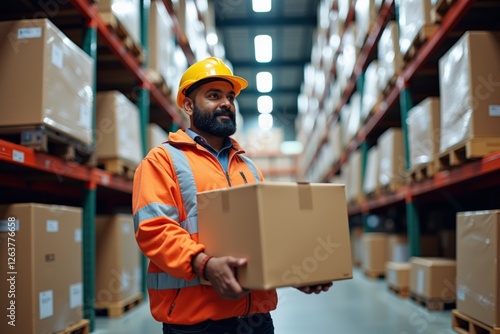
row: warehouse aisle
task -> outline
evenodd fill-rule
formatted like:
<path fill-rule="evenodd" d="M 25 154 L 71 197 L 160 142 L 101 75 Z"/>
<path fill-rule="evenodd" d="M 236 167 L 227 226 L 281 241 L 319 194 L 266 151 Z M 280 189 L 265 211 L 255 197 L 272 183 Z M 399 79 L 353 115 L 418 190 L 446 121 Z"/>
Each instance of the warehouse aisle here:
<path fill-rule="evenodd" d="M 359 270 L 355 270 L 353 280 L 334 283 L 333 290 L 319 295 L 306 295 L 293 288 L 279 289 L 279 307 L 273 314 L 277 334 L 331 334 L 335 333 L 350 334 L 450 334 L 455 333 L 451 328 L 451 318 L 450 311 L 440 312 L 430 312 L 417 305 L 410 300 L 402 299 L 388 291 L 384 280 L 375 280 L 367 279 Z M 95 334 L 161 334 L 161 326 L 152 319 L 150 315 L 148 305 L 145 303 L 118 319 L 97 318 Z"/>

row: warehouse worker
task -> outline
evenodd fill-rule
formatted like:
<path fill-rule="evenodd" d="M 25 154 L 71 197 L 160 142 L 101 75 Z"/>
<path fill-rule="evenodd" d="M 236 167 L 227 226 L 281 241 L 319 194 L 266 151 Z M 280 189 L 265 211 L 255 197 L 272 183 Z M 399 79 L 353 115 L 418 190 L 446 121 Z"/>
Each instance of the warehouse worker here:
<path fill-rule="evenodd" d="M 142 251 L 150 260 L 147 276 L 147 284 L 152 315 L 158 321 L 163 323 L 163 333 L 221 333 L 241 334 L 275 333 L 270 313 L 277 305 L 277 291 L 252 291 L 242 288 L 235 277 L 235 269 L 246 265 L 247 259 L 229 256 L 212 257 L 198 241 L 196 193 L 204 191 L 263 181 L 262 174 L 249 158 L 245 157 L 242 149 L 230 136 L 236 131 L 234 98 L 249 84 L 243 78 L 234 76 L 229 68 L 218 58 L 211 57 L 191 65 L 181 78 L 177 99 L 177 103 L 190 118 L 190 129 L 170 133 L 167 141 L 149 152 L 135 173 L 133 191 L 133 209 L 136 239 Z M 299 288 L 306 293 L 317 293 L 329 290 L 330 284 Z M 200 285 L 200 277 L 208 280 L 212 285 Z"/>

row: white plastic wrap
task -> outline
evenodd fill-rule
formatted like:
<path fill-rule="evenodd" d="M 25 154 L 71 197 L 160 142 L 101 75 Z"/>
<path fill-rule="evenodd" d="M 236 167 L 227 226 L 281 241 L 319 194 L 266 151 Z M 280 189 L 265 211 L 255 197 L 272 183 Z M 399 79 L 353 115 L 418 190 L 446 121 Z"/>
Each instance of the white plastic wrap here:
<path fill-rule="evenodd" d="M 404 153 L 403 148 L 403 142 L 402 133 L 400 128 L 389 128 L 378 138 L 377 145 L 379 149 L 379 184 L 382 186 L 396 186 L 404 183 L 406 174 Z"/>
<path fill-rule="evenodd" d="M 171 73 L 170 71 L 170 65 L 174 56 L 175 41 L 175 37 L 173 33 L 173 28 L 171 19 L 163 3 L 159 1 L 152 1 L 150 9 L 149 40 L 148 54 L 149 52 L 149 59 L 148 66 L 159 73 L 166 80 Z"/>
<path fill-rule="evenodd" d="M 333 163 L 336 163 L 340 159 L 342 152 L 342 139 L 341 128 L 340 123 L 336 122 L 333 122 L 330 128 L 330 132 L 329 137 L 332 144 L 332 149 Z"/>
<path fill-rule="evenodd" d="M 98 4 L 98 8 L 101 13 L 112 13 L 113 15 L 120 23 L 126 30 L 130 36 L 137 45 L 140 45 L 140 0 L 100 0 L 96 3 Z"/>
<path fill-rule="evenodd" d="M 359 49 L 356 45 L 356 34 L 357 28 L 355 23 L 351 23 L 347 29 L 346 29 L 342 38 L 342 52 L 344 56 L 344 66 L 343 70 L 345 77 L 349 80 L 353 74 L 354 70 L 359 54 Z"/>
<path fill-rule="evenodd" d="M 432 23 L 431 20 L 431 8 L 432 10 L 431 0 L 406 0 L 400 2 L 399 11 L 400 41 L 400 50 L 402 55 L 406 54 L 424 25 Z"/>
<path fill-rule="evenodd" d="M 361 120 L 363 121 L 367 119 L 371 112 L 374 112 L 376 107 L 382 100 L 382 93 L 378 87 L 378 60 L 373 60 L 368 66 L 366 70 L 365 75 L 363 90 L 363 97 L 361 111 Z"/>
<path fill-rule="evenodd" d="M 98 93 L 96 101 L 96 150 L 98 159 L 118 158 L 134 165 L 138 165 L 142 161 L 142 156 L 141 140 L 139 124 L 139 112 L 137 106 L 130 101 L 121 93 L 116 91 Z"/>
<path fill-rule="evenodd" d="M 363 192 L 366 194 L 370 194 L 375 192 L 378 188 L 378 180 L 379 158 L 379 150 L 377 145 L 375 145 L 369 149 L 367 156 L 367 160 L 366 164 L 365 175 L 363 185 Z"/>
<path fill-rule="evenodd" d="M 407 120 L 410 156 L 410 167 L 416 167 L 416 166 L 428 163 L 434 160 L 434 156 L 439 152 L 440 126 L 440 103 L 439 98 L 427 98 L 417 105 L 415 106 L 409 111 Z"/>
<path fill-rule="evenodd" d="M 375 4 L 375 0 L 356 0 L 355 7 L 355 20 L 357 28 L 357 34 L 356 38 L 357 46 L 361 48 L 367 36 L 377 19 L 379 10 Z"/>
<path fill-rule="evenodd" d="M 94 61 L 74 43 L 65 36 L 56 26 L 46 19 L 0 22 L 0 40 L 4 41 L 0 56 L 0 98 L 1 104 L 0 125 L 9 126 L 34 125 L 44 125 L 67 136 L 89 145 L 92 143 L 92 108 L 94 97 L 92 87 L 94 79 Z"/>
<path fill-rule="evenodd" d="M 352 4 L 352 0 L 337 0 L 338 6 L 339 19 L 343 22 L 345 22 L 347 18 Z"/>
<path fill-rule="evenodd" d="M 342 140 L 342 148 L 348 147 L 347 146 L 350 140 L 348 130 L 350 114 L 351 113 L 349 104 L 345 104 L 342 108 L 340 112 L 340 124 L 342 131 L 341 130 Z"/>
<path fill-rule="evenodd" d="M 348 136 L 349 141 L 353 139 L 356 135 L 361 125 L 360 113 L 361 111 L 361 96 L 359 92 L 354 92 L 350 100 L 350 113 L 348 126 L 347 130 Z"/>
<path fill-rule="evenodd" d="M 362 195 L 362 183 L 361 176 L 362 178 L 361 159 L 362 155 L 360 150 L 356 150 L 349 155 L 348 165 L 350 170 L 349 175 L 349 182 L 345 185 L 349 185 L 348 191 L 349 191 L 348 195 L 347 200 L 353 202 L 360 198 Z"/>
<path fill-rule="evenodd" d="M 457 144 L 461 144 L 469 139 L 479 137 L 500 137 L 500 94 L 498 94 L 498 82 L 500 82 L 500 64 L 497 59 L 500 52 L 500 33 L 474 31 L 465 33 L 461 39 L 439 60 L 439 67 L 441 102 L 441 136 L 440 151 L 444 152 L 449 148 Z"/>
<path fill-rule="evenodd" d="M 389 83 L 395 79 L 402 69 L 403 64 L 401 55 L 399 49 L 399 40 L 397 23 L 394 21 L 389 21 L 382 34 L 378 44 L 379 77 L 379 88 L 381 91 L 385 90 Z"/>

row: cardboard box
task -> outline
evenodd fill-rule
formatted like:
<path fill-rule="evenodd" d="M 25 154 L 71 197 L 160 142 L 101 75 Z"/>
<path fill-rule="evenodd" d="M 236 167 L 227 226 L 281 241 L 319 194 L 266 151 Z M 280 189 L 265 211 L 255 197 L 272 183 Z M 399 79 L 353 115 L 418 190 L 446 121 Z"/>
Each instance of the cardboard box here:
<path fill-rule="evenodd" d="M 363 227 L 359 226 L 358 226 L 351 228 L 350 234 L 351 250 L 353 261 L 353 265 L 357 266 L 361 266 L 362 260 L 363 251 L 362 248 L 362 236 L 364 232 Z"/>
<path fill-rule="evenodd" d="M 96 138 L 95 142 L 97 155 L 98 159 L 119 159 L 125 161 L 135 167 L 141 162 L 143 156 L 142 152 L 140 131 L 139 124 L 139 112 L 137 107 L 121 93 L 117 91 L 97 93 L 96 104 Z"/>
<path fill-rule="evenodd" d="M 161 144 L 167 140 L 168 140 L 168 133 L 164 130 L 158 125 L 154 123 L 149 123 L 148 126 L 147 132 L 148 136 L 148 152 L 157 146 L 161 145 Z"/>
<path fill-rule="evenodd" d="M 378 43 L 379 78 L 378 86 L 381 91 L 384 91 L 389 84 L 394 84 L 396 78 L 402 70 L 403 64 L 401 53 L 399 51 L 399 42 L 398 23 L 394 21 L 389 21 L 386 26 L 382 34 Z"/>
<path fill-rule="evenodd" d="M 379 148 L 379 183 L 381 187 L 388 186 L 395 188 L 405 183 L 406 172 L 405 163 L 402 132 L 400 128 L 389 128 L 378 138 L 377 145 Z"/>
<path fill-rule="evenodd" d="M 367 119 L 370 114 L 375 112 L 378 106 L 382 100 L 382 93 L 378 86 L 378 71 L 379 65 L 377 60 L 373 60 L 368 66 L 365 72 L 365 79 L 363 87 L 363 92 L 361 112 L 361 121 L 363 122 Z"/>
<path fill-rule="evenodd" d="M 431 0 L 405 0 L 400 3 L 399 10 L 399 16 L 400 38 L 399 37 L 400 53 L 405 56 L 425 25 L 432 24 L 431 17 L 431 10 L 433 5 Z"/>
<path fill-rule="evenodd" d="M 500 79 L 500 64 L 497 60 L 500 53 L 500 33 L 481 31 L 471 31 L 465 33 L 459 40 L 439 61 L 439 74 L 441 101 L 441 129 L 440 152 L 444 152 L 453 146 L 464 142 L 472 138 L 500 138 L 500 96 L 498 92 Z M 500 145 L 493 143 L 487 147 L 493 152 L 500 150 Z"/>
<path fill-rule="evenodd" d="M 83 289 L 82 284 L 82 210 L 78 208 L 40 204 L 27 203 L 0 206 L 0 263 L 3 273 L 0 283 L 1 298 L 0 305 L 5 315 L 0 323 L 0 332 L 14 334 L 56 333 L 82 320 Z"/>
<path fill-rule="evenodd" d="M 366 164 L 365 175 L 363 182 L 363 192 L 366 194 L 372 194 L 376 192 L 379 188 L 379 179 L 378 175 L 379 167 L 379 150 L 377 145 L 375 145 L 369 149 L 367 156 L 367 160 Z"/>
<path fill-rule="evenodd" d="M 0 100 L 2 104 L 2 112 L 0 118 L 0 126 L 13 126 L 42 125 L 56 132 L 89 145 L 92 143 L 92 107 L 94 98 L 92 88 L 94 80 L 94 61 L 47 19 L 8 21 L 0 22 L 0 38 L 3 42 L 0 48 Z M 28 91 L 29 98 L 25 97 Z"/>
<path fill-rule="evenodd" d="M 347 199 L 348 203 L 355 202 L 359 199 L 363 197 L 362 184 L 362 154 L 360 150 L 356 150 L 349 155 L 348 165 L 350 170 L 348 183 L 347 181 L 346 185 L 347 195 Z"/>
<path fill-rule="evenodd" d="M 440 98 L 430 97 L 424 100 L 409 111 L 407 120 L 409 141 L 410 159 L 410 169 L 417 166 L 430 163 L 435 160 L 435 155 L 439 153 L 440 131 Z"/>
<path fill-rule="evenodd" d="M 457 309 L 471 317 L 491 327 L 500 327 L 500 210 L 493 211 L 463 212 L 457 214 Z"/>
<path fill-rule="evenodd" d="M 388 236 L 388 260 L 392 262 L 408 262 L 410 256 L 408 239 L 408 235 L 398 234 L 393 234 Z"/>
<path fill-rule="evenodd" d="M 401 290 L 409 290 L 409 284 L 410 264 L 407 262 L 397 262 L 388 261 L 386 264 L 386 279 L 388 286 Z"/>
<path fill-rule="evenodd" d="M 98 9 L 102 17 L 104 17 L 105 21 L 110 21 L 116 19 L 127 32 L 129 36 L 137 45 L 141 45 L 140 34 L 140 21 L 141 17 L 140 10 L 140 0 L 98 0 Z"/>
<path fill-rule="evenodd" d="M 300 286 L 352 278 L 352 261 L 344 186 L 331 184 L 268 183 L 267 182 L 205 192 L 197 194 L 198 214 L 199 242 L 205 245 L 207 254 L 214 256 L 231 256 L 248 258 L 248 265 L 244 268 L 238 269 L 237 276 L 240 283 L 245 288 L 265 290 L 285 286 Z"/>
<path fill-rule="evenodd" d="M 410 272 L 410 292 L 428 300 L 432 300 L 436 299 L 441 300 L 446 303 L 454 302 L 456 298 L 456 261 L 442 258 L 433 258 L 413 257 L 409 260 L 411 265 Z"/>
<path fill-rule="evenodd" d="M 170 65 L 173 61 L 175 46 L 175 36 L 173 30 L 173 23 L 162 1 L 152 1 L 151 4 L 150 11 L 148 49 L 149 60 L 148 63 L 148 67 L 160 74 L 166 82 L 172 74 L 170 71 Z"/>
<path fill-rule="evenodd" d="M 133 219 L 131 215 L 119 214 L 108 216 L 96 216 L 96 286 L 95 290 L 96 294 L 96 307 L 104 307 L 110 303 L 122 301 L 139 293 L 141 285 L 141 254 L 135 240 Z"/>
<path fill-rule="evenodd" d="M 363 234 L 362 239 L 363 256 L 362 257 L 362 268 L 366 271 L 375 274 L 385 274 L 385 264 L 388 260 L 388 249 L 387 234 L 383 233 L 373 232 Z"/>

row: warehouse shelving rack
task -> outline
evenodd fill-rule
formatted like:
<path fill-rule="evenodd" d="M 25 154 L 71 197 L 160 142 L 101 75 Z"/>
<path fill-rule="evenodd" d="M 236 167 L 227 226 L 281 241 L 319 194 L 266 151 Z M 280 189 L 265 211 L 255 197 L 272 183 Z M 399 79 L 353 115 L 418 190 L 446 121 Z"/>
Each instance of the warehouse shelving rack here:
<path fill-rule="evenodd" d="M 390 208 L 403 205 L 406 211 L 407 232 L 409 237 L 410 255 L 417 257 L 420 253 L 420 238 L 421 230 L 420 217 L 422 212 L 419 208 L 419 204 L 427 203 L 440 197 L 451 202 L 452 206 L 458 207 L 451 197 L 451 193 L 477 192 L 492 188 L 497 198 L 500 182 L 500 151 L 478 160 L 447 170 L 436 173 L 433 177 L 420 182 L 403 186 L 394 193 L 382 195 L 348 206 L 348 216 L 353 217 L 361 214 L 365 230 L 370 230 L 366 223 L 366 218 L 368 214 Z M 442 19 L 437 29 L 418 50 L 414 58 L 408 62 L 393 87 L 375 112 L 360 129 L 355 137 L 349 144 L 342 154 L 338 162 L 331 166 L 327 174 L 321 181 L 326 182 L 339 172 L 341 166 L 345 164 L 350 154 L 357 149 L 361 149 L 365 163 L 369 142 L 380 130 L 389 113 L 399 106 L 400 112 L 400 124 L 402 128 L 405 147 L 405 165 L 409 168 L 408 139 L 406 125 L 407 112 L 413 107 L 413 98 L 411 90 L 411 82 L 422 70 L 428 67 L 427 62 L 443 45 L 447 37 L 453 34 L 454 29 L 460 21 L 476 5 L 494 6 L 497 10 L 499 5 L 492 2 L 476 0 L 455 0 Z M 383 4 L 378 18 L 374 27 L 368 37 L 357 61 L 356 66 L 342 97 L 341 103 L 336 107 L 330 122 L 336 122 L 341 109 L 349 100 L 363 76 L 363 72 L 366 68 L 383 30 L 396 4 L 394 0 L 386 0 Z M 302 177 L 303 178 L 314 164 L 322 147 L 328 141 L 328 133 L 325 133 L 313 156 L 312 160 Z M 483 21 L 481 28 L 488 28 Z M 352 18 L 345 23 L 351 23 Z"/>
<path fill-rule="evenodd" d="M 78 206 L 83 208 L 82 244 L 83 252 L 83 317 L 90 320 L 90 330 L 94 331 L 95 323 L 94 299 L 95 293 L 95 218 L 97 211 L 97 204 L 104 205 L 110 213 L 116 208 L 126 208 L 130 210 L 131 205 L 132 181 L 123 177 L 114 175 L 102 169 L 68 161 L 24 146 L 0 139 L 0 198 L 7 202 L 22 201 L 31 201 Z M 179 111 L 150 80 L 145 70 L 146 62 L 140 63 L 114 32 L 109 29 L 97 10 L 97 5 L 89 0 L 69 0 L 68 8 L 76 9 L 86 22 L 81 48 L 95 60 L 95 71 L 97 72 L 97 44 L 98 34 L 123 65 L 140 82 L 140 88 L 136 91 L 137 103 L 140 113 L 142 149 L 145 156 L 146 152 L 146 130 L 149 119 L 151 97 L 176 127 L 187 128 L 186 120 L 181 116 Z M 178 22 L 171 0 L 162 0 L 173 22 L 177 41 L 184 53 L 190 65 L 196 60 L 187 39 Z M 141 43 L 145 54 L 147 54 L 147 29 L 149 17 L 149 1 L 141 0 Z M 142 287 L 143 293 L 147 295 L 145 284 L 146 259 L 143 258 L 142 266 L 143 272 Z M 60 9 L 63 16 L 67 5 L 57 3 L 56 17 Z M 22 19 L 14 15 L 9 15 L 9 19 Z M 46 13 L 46 17 L 50 18 L 55 13 Z M 36 6 L 28 6 L 29 10 L 35 10 Z M 96 91 L 96 82 L 94 82 L 94 94 Z M 95 116 L 92 123 L 95 130 Z M 9 13 L 3 12 L 2 17 Z"/>

